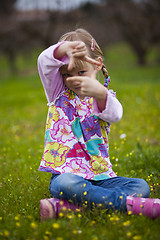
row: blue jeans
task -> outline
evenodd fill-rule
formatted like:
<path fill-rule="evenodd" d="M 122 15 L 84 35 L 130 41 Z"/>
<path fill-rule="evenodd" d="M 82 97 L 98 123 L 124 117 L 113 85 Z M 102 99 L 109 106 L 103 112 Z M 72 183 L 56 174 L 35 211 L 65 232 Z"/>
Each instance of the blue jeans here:
<path fill-rule="evenodd" d="M 98 181 L 91 180 L 87 180 L 77 175 L 70 173 L 63 173 L 65 174 L 55 175 L 52 176 L 49 189 L 52 197 L 67 200 L 71 200 L 82 207 L 84 203 L 88 205 L 86 206 L 91 208 L 94 205 L 101 204 L 107 209 L 115 209 L 119 211 L 126 211 L 126 199 L 128 195 L 131 195 L 145 197 L 149 197 L 150 191 L 149 187 L 145 180 L 137 178 L 116 177 Z"/>

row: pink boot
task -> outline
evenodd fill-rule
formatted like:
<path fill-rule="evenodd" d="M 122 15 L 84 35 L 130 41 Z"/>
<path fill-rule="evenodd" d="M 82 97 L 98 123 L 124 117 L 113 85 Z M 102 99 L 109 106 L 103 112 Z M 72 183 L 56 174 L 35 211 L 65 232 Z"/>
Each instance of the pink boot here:
<path fill-rule="evenodd" d="M 141 214 L 145 216 L 153 219 L 158 218 L 160 218 L 160 199 L 144 198 L 142 198 L 129 196 L 127 198 L 127 212 L 134 215 L 139 215 Z"/>
<path fill-rule="evenodd" d="M 44 199 L 40 200 L 40 220 L 42 221 L 50 218 L 54 218 L 58 217 L 60 212 L 64 209 L 65 210 L 69 209 L 73 211 L 76 211 L 76 209 L 79 209 L 78 206 L 74 205 L 75 204 L 70 204 L 68 201 L 64 200 L 63 200 L 52 198 L 48 199 Z"/>

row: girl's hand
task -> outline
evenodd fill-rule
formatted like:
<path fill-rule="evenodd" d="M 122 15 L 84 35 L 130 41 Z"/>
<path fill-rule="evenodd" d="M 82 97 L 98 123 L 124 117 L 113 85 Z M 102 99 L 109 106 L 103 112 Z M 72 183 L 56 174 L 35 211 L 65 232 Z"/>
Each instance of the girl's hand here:
<path fill-rule="evenodd" d="M 88 56 L 89 55 L 86 47 L 85 43 L 81 41 L 74 41 L 72 42 L 66 41 L 57 48 L 55 52 L 55 58 L 59 59 L 66 55 L 70 58 L 69 59 L 68 71 L 71 71 L 73 69 L 75 61 L 79 58 L 92 64 L 94 64 L 100 66 L 100 62 L 93 59 Z"/>
<path fill-rule="evenodd" d="M 91 77 L 83 76 L 77 76 L 69 77 L 65 80 L 69 82 L 73 87 L 74 92 L 82 98 L 86 97 L 94 97 L 96 100 L 100 111 L 102 111 L 105 109 L 107 94 L 106 88 L 96 79 L 96 75 L 97 71 L 95 69 L 92 74 Z"/>

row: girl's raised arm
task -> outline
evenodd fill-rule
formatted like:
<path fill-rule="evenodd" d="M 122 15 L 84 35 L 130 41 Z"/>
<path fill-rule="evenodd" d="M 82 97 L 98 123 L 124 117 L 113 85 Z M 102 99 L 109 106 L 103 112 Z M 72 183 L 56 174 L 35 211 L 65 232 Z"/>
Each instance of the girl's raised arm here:
<path fill-rule="evenodd" d="M 62 77 L 59 71 L 59 68 L 65 64 L 68 64 L 68 57 L 66 56 L 64 56 L 60 59 L 55 58 L 54 54 L 56 50 L 63 42 L 56 43 L 58 44 L 53 45 L 45 50 L 39 55 L 38 60 L 38 69 L 39 73 L 43 86 L 45 90 L 46 98 L 47 96 L 48 103 L 51 103 L 65 88 Z"/>

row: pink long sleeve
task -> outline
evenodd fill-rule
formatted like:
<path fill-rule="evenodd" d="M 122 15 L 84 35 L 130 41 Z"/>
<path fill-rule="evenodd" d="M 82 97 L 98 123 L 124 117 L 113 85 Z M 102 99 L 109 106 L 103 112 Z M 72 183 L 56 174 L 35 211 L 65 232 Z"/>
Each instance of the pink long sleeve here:
<path fill-rule="evenodd" d="M 107 91 L 109 90 L 106 87 L 107 95 L 106 104 L 105 109 L 101 112 L 99 111 L 96 100 L 94 98 L 93 105 L 93 113 L 101 119 L 105 121 L 110 123 L 117 122 L 122 118 L 123 113 L 123 109 L 121 104 L 115 96 L 115 93 L 111 90 Z"/>
<path fill-rule="evenodd" d="M 54 58 L 54 52 L 56 49 L 56 48 L 60 46 L 63 42 L 56 43 L 58 44 L 53 45 L 45 50 L 39 55 L 38 60 L 38 69 L 39 73 L 43 86 L 45 90 L 46 98 L 47 96 L 48 103 L 51 103 L 65 88 L 62 77 L 59 71 L 59 68 L 65 64 L 69 63 L 68 62 L 68 58 L 69 57 L 65 56 L 60 60 Z"/>

